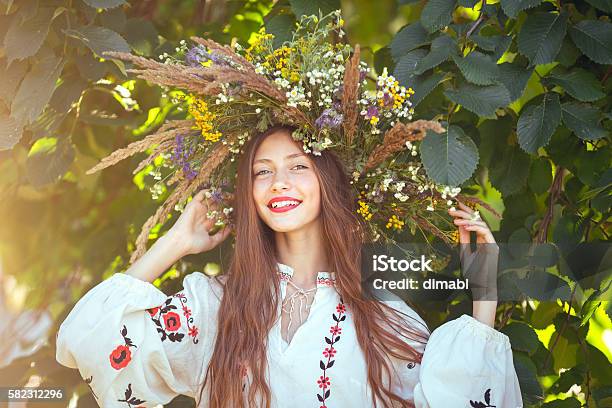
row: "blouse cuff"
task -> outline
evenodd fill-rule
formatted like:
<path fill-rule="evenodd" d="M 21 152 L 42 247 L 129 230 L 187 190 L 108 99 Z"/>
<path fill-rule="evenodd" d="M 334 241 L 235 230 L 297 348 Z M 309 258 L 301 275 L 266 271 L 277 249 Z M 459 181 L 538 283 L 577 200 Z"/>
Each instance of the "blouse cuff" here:
<path fill-rule="evenodd" d="M 446 324 L 455 324 L 469 331 L 472 335 L 480 337 L 488 341 L 494 342 L 505 347 L 503 349 L 510 349 L 511 345 L 507 335 L 479 321 L 472 316 L 464 314 L 462 316 Z"/>

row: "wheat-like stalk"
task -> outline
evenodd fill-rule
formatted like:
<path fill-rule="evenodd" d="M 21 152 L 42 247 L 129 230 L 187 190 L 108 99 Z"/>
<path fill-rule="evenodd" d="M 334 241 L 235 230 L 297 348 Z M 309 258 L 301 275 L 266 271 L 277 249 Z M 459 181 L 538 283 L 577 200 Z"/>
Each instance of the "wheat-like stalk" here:
<path fill-rule="evenodd" d="M 351 146 L 357 125 L 358 113 L 358 96 L 360 73 L 359 67 L 360 57 L 360 47 L 356 44 L 353 56 L 347 62 L 345 68 L 343 84 L 342 104 L 343 118 L 343 128 L 347 146 Z"/>
<path fill-rule="evenodd" d="M 379 165 L 383 162 L 390 156 L 395 153 L 404 149 L 406 141 L 421 141 L 425 136 L 427 130 L 432 130 L 439 134 L 446 130 L 436 121 L 422 120 L 418 120 L 407 124 L 398 123 L 386 132 L 384 136 L 382 145 L 377 146 L 372 152 L 369 157 L 364 168 L 364 172 Z"/>
<path fill-rule="evenodd" d="M 170 121 L 157 132 L 148 136 L 141 140 L 131 143 L 127 146 L 114 151 L 102 160 L 96 165 L 85 173 L 89 175 L 118 163 L 118 162 L 135 154 L 146 150 L 153 145 L 162 144 L 172 139 L 179 134 L 190 131 L 194 122 L 186 120 L 180 120 L 178 121 Z"/>
<path fill-rule="evenodd" d="M 176 204 L 185 200 L 200 186 L 207 181 L 214 170 L 223 163 L 229 153 L 229 148 L 225 145 L 218 143 L 209 157 L 202 166 L 197 176 L 193 180 L 183 179 L 165 201 L 149 219 L 144 224 L 139 235 L 136 240 L 136 250 L 131 254 L 130 263 L 132 264 L 143 255 L 146 253 L 149 232 L 156 224 L 160 222 L 164 223 Z"/>

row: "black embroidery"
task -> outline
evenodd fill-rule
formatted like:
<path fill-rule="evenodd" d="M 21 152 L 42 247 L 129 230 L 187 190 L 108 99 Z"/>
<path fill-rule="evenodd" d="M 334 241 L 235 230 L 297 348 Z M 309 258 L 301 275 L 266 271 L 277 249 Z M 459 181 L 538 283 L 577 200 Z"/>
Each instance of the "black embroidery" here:
<path fill-rule="evenodd" d="M 470 403 L 471 407 L 476 408 L 493 408 L 497 406 L 493 405 L 490 405 L 491 401 L 490 400 L 491 389 L 487 389 L 484 394 L 484 398 L 485 402 L 478 401 L 474 401 L 470 400 Z"/>
<path fill-rule="evenodd" d="M 181 327 L 180 316 L 172 310 L 177 310 L 177 306 L 172 304 L 173 297 L 169 297 L 158 309 L 152 309 L 155 313 L 151 312 L 151 318 L 157 327 L 157 330 L 160 335 L 162 341 L 169 340 L 172 342 L 181 342 L 185 335 L 184 333 L 180 333 L 176 330 Z"/>
<path fill-rule="evenodd" d="M 142 404 L 146 402 L 146 400 L 142 400 L 135 397 L 132 397 L 132 394 L 131 383 L 129 383 L 127 388 L 125 391 L 125 399 L 120 399 L 117 401 L 122 402 L 126 402 L 130 408 L 134 405 L 137 405 Z"/>
<path fill-rule="evenodd" d="M 413 362 L 409 362 L 408 364 L 407 362 L 407 368 L 409 369 L 413 369 L 416 365 L 417 364 Z"/>
<path fill-rule="evenodd" d="M 91 384 L 92 380 L 93 380 L 93 376 L 91 376 L 87 378 L 82 379 L 86 382 L 86 383 L 90 389 L 91 392 L 97 401 L 98 398 L 90 384 Z"/>

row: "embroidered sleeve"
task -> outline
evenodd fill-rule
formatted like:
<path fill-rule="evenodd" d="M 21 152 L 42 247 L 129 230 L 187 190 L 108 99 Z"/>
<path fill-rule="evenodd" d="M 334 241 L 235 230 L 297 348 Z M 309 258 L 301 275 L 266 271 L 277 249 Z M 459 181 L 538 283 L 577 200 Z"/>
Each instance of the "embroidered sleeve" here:
<path fill-rule="evenodd" d="M 509 339 L 506 335 L 486 325 L 467 315 L 461 317 L 443 324 L 432 333 L 427 343 L 418 375 L 418 382 L 414 389 L 414 403 L 417 408 L 446 407 L 491 408 L 522 407 L 523 405 L 518 379 L 515 371 Z"/>
<path fill-rule="evenodd" d="M 152 284 L 119 272 L 94 287 L 80 299 L 60 326 L 56 336 L 56 359 L 61 365 L 78 369 L 99 405 L 105 407 L 151 407 L 169 402 L 179 394 L 195 397 L 205 357 L 205 348 L 210 346 L 216 325 L 215 306 L 217 299 L 212 299 L 211 279 L 197 271 L 183 278 L 184 290 L 168 297 Z"/>

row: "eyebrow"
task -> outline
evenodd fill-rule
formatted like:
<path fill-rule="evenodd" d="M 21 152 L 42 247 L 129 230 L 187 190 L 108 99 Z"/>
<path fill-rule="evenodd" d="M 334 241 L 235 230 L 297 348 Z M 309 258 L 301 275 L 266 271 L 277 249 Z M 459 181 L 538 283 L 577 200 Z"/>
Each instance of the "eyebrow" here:
<path fill-rule="evenodd" d="M 306 156 L 306 154 L 304 153 L 294 153 L 289 155 L 288 154 L 285 158 L 285 159 L 289 159 L 302 156 Z M 271 162 L 272 160 L 264 158 L 262 159 L 258 159 L 254 161 L 254 164 L 260 162 Z"/>

